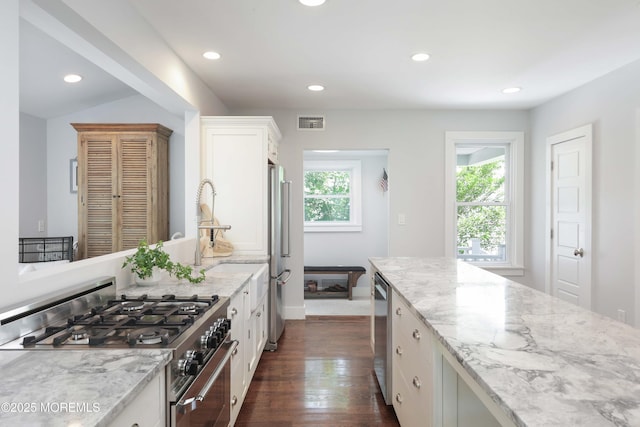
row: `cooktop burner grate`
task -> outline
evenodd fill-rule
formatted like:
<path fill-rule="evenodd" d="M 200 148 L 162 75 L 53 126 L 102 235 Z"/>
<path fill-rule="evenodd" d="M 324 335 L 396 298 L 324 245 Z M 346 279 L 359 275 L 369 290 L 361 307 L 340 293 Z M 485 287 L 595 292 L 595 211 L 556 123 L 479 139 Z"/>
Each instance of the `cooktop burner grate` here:
<path fill-rule="evenodd" d="M 58 347 L 66 345 L 83 344 L 91 346 L 125 345 L 134 346 L 157 345 L 166 346 L 173 341 L 219 300 L 218 296 L 202 297 L 195 295 L 188 297 L 177 297 L 173 295 L 166 295 L 156 298 L 145 295 L 133 298 L 122 295 L 120 299 L 110 300 L 104 305 L 92 308 L 86 313 L 72 316 L 60 324 L 47 327 L 38 335 L 25 336 L 22 343 L 25 348 L 37 345 L 51 345 Z"/>

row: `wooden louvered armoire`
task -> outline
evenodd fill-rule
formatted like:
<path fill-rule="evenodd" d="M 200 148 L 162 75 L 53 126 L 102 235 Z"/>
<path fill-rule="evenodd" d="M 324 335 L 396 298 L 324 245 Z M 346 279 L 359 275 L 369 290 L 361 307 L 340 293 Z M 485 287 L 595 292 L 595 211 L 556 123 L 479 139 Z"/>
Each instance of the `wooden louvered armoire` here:
<path fill-rule="evenodd" d="M 168 239 L 169 225 L 168 143 L 172 130 L 158 124 L 118 124 L 72 123 L 78 134 L 78 260 L 137 247 L 140 240 L 145 239 L 151 244 Z"/>

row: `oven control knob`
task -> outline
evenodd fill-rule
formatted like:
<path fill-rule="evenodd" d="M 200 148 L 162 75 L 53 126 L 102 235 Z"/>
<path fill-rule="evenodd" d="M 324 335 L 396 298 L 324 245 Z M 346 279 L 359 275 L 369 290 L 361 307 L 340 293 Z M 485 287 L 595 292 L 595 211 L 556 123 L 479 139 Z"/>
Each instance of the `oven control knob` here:
<path fill-rule="evenodd" d="M 214 335 L 210 333 L 212 332 L 208 331 L 201 338 L 201 344 L 203 348 L 208 349 L 213 349 L 217 348 L 218 344 L 218 336 Z"/>
<path fill-rule="evenodd" d="M 197 374 L 198 368 L 198 362 L 191 359 L 180 359 L 178 362 L 178 370 L 180 375 L 184 376 L 193 375 Z"/>
<path fill-rule="evenodd" d="M 195 351 L 192 356 L 192 359 L 195 363 L 196 361 L 198 365 L 202 365 L 204 360 L 204 353 L 199 351 Z"/>
<path fill-rule="evenodd" d="M 198 365 L 197 361 L 193 360 L 188 360 L 185 366 L 185 375 L 196 375 L 198 371 Z"/>
<path fill-rule="evenodd" d="M 209 331 L 211 335 L 216 337 L 218 341 L 221 341 L 225 334 L 223 332 L 219 327 L 219 325 L 215 325 L 210 327 L 210 331 Z"/>

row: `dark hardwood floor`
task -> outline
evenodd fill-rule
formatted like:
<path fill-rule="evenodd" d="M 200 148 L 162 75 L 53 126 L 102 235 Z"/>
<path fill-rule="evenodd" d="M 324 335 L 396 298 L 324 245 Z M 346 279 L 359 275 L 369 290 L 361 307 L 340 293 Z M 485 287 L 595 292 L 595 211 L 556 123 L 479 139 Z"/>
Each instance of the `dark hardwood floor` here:
<path fill-rule="evenodd" d="M 365 316 L 308 316 L 306 320 L 287 320 L 285 326 L 285 331 L 279 342 L 277 352 L 264 352 L 235 425 L 236 427 L 255 426 L 259 427 L 338 426 L 399 426 L 392 408 L 385 405 L 372 369 L 372 355 L 369 332 L 370 318 Z"/>

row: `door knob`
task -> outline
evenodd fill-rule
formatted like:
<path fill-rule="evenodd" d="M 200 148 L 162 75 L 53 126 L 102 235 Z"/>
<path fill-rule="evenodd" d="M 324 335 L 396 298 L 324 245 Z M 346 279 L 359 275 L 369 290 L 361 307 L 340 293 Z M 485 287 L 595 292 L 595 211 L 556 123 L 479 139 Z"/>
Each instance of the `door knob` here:
<path fill-rule="evenodd" d="M 584 256 L 584 252 L 583 248 L 579 248 L 574 250 L 574 256 L 580 256 L 582 258 Z"/>

